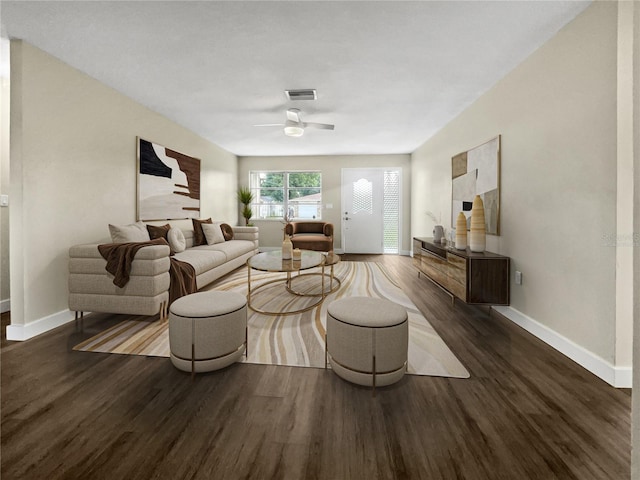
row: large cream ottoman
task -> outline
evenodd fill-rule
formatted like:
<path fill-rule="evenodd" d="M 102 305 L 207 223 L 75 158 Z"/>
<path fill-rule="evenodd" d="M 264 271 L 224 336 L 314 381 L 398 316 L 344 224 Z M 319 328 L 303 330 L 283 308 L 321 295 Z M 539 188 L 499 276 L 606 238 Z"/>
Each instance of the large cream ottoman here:
<path fill-rule="evenodd" d="M 327 309 L 326 356 L 334 372 L 345 380 L 364 386 L 385 386 L 399 381 L 406 371 L 408 350 L 408 317 L 406 309 L 392 301 L 368 297 L 349 297 L 332 302 Z"/>
<path fill-rule="evenodd" d="M 169 336 L 171 361 L 176 368 L 192 373 L 212 371 L 226 367 L 240 359 L 247 346 L 247 306 L 246 297 L 238 293 L 217 291 L 195 293 L 179 298 L 171 304 L 169 311 Z"/>

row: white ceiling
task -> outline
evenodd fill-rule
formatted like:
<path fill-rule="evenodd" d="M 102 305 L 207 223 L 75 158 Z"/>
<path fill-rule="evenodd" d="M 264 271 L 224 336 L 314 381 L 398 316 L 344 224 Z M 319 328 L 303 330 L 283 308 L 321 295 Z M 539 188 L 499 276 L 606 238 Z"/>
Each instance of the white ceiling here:
<path fill-rule="evenodd" d="M 589 2 L 573 1 L 423 1 L 369 1 L 157 2 L 142 1 L 2 2 L 0 13 L 4 34 L 25 40 L 235 154 L 240 155 L 306 155 L 411 153 L 588 6 Z M 285 137 L 280 127 L 254 128 L 253 124 L 283 122 L 288 107 L 301 108 L 303 121 L 335 124 L 335 131 L 308 129 L 301 138 Z M 286 101 L 284 89 L 315 88 L 319 92 L 317 101 Z"/>

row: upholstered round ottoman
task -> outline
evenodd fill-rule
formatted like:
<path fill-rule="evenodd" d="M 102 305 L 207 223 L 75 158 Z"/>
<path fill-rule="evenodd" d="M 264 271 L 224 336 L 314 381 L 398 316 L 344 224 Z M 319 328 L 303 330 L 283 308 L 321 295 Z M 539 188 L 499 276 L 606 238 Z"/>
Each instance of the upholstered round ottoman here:
<path fill-rule="evenodd" d="M 406 309 L 396 303 L 382 299 L 367 297 L 349 297 L 332 302 L 327 309 L 326 356 L 334 372 L 344 379 L 360 385 L 376 387 L 389 385 L 400 380 L 406 371 L 408 346 L 408 317 Z"/>
<path fill-rule="evenodd" d="M 171 304 L 169 311 L 169 336 L 171 361 L 176 368 L 192 373 L 212 371 L 226 367 L 240 359 L 247 345 L 247 306 L 246 297 L 238 293 L 217 291 L 209 291 L 195 293 L 179 298 Z"/>

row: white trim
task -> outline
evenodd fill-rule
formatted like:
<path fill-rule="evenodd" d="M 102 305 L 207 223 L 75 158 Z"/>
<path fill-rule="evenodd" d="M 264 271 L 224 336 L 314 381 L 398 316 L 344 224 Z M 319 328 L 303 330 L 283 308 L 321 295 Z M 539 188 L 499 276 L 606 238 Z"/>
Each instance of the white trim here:
<path fill-rule="evenodd" d="M 400 250 L 399 255 L 404 256 L 408 256 L 412 257 L 412 251 L 410 250 Z"/>
<path fill-rule="evenodd" d="M 613 367 L 614 371 L 614 381 L 613 386 L 619 388 L 632 388 L 633 380 L 633 374 L 632 367 Z"/>
<path fill-rule="evenodd" d="M 63 325 L 71 322 L 75 320 L 74 315 L 69 309 L 62 311 L 26 324 L 11 324 L 7 326 L 6 331 L 7 340 L 16 341 L 24 341 Z"/>
<path fill-rule="evenodd" d="M 345 205 L 346 187 L 344 178 L 345 172 L 361 172 L 363 171 L 380 173 L 393 172 L 397 172 L 399 176 L 398 207 L 398 252 L 403 242 L 403 214 L 405 205 L 403 201 L 404 169 L 400 166 L 388 166 L 386 167 L 345 167 L 341 168 L 340 205 L 341 205 L 341 245 L 339 249 L 335 249 L 335 253 L 344 253 L 345 245 L 345 223 L 344 217 L 342 214 L 346 209 Z M 379 253 L 371 252 L 362 252 L 365 254 L 384 254 L 384 225 L 382 225 L 381 251 Z M 384 176 L 380 187 L 383 193 L 384 188 Z M 384 211 L 379 218 L 382 224 L 384 220 Z"/>
<path fill-rule="evenodd" d="M 617 367 L 541 323 L 510 306 L 492 306 L 494 310 L 532 334 L 592 373 L 611 385 L 618 388 L 632 388 L 632 367 Z"/>
<path fill-rule="evenodd" d="M 4 313 L 9 311 L 11 310 L 10 299 L 0 300 L 0 313 Z"/>

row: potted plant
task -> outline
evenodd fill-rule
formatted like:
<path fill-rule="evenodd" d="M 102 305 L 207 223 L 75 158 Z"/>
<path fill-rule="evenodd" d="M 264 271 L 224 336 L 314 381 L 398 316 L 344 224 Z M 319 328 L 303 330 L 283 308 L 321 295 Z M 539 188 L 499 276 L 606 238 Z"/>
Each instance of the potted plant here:
<path fill-rule="evenodd" d="M 239 201 L 243 206 L 241 213 L 245 220 L 247 226 L 253 214 L 250 204 L 253 200 L 253 194 L 248 187 L 240 187 L 237 192 L 237 196 Z"/>

